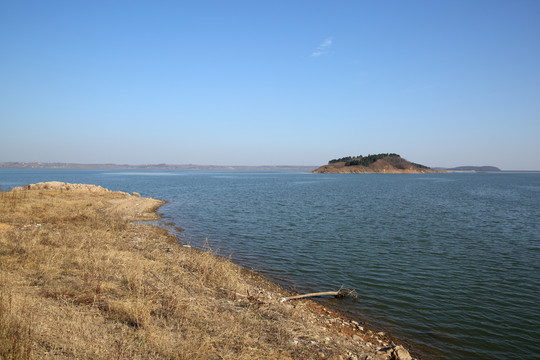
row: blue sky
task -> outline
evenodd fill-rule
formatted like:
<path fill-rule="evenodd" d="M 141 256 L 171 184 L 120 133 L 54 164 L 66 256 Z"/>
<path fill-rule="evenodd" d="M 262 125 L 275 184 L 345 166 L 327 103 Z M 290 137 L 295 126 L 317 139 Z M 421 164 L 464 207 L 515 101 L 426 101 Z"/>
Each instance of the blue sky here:
<path fill-rule="evenodd" d="M 335 157 L 395 151 L 409 160 L 431 166 L 492 165 L 507 169 L 540 169 L 540 0 L 494 1 L 268 1 L 52 1 L 0 1 L 0 161 L 21 161 L 142 164 L 151 163 L 242 165 L 320 165 Z"/>

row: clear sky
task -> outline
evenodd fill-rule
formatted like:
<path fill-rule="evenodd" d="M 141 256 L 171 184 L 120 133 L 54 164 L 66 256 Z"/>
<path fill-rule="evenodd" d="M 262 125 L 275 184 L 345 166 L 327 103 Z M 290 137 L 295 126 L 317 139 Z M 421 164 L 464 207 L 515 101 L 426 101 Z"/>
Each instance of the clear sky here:
<path fill-rule="evenodd" d="M 0 1 L 0 161 L 21 161 L 142 164 L 151 163 L 238 165 L 319 165 L 339 156 L 395 152 L 412 161 L 430 166 L 491 165 L 507 169 L 540 169 L 540 0 L 362 1 L 231 1 L 6 1 Z"/>

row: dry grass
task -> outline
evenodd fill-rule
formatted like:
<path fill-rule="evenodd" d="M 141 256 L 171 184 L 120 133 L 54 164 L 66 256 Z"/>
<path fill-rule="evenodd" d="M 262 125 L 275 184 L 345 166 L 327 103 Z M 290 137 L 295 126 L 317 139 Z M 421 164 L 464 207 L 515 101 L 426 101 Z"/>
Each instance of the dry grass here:
<path fill-rule="evenodd" d="M 30 325 L 13 312 L 11 291 L 6 285 L 4 279 L 0 279 L 0 359 L 26 359 L 30 358 L 31 351 L 30 332 Z"/>
<path fill-rule="evenodd" d="M 332 323 L 329 316 L 313 310 L 310 301 L 281 303 L 280 299 L 287 294 L 282 288 L 207 251 L 203 252 L 182 246 L 164 230 L 152 226 L 132 223 L 136 220 L 156 217 L 155 210 L 162 202 L 114 192 L 40 189 L 0 193 L 0 359 L 56 358 L 129 359 L 165 358 L 170 359 L 302 359 L 325 358 L 386 358 L 372 338 L 352 339 Z"/>

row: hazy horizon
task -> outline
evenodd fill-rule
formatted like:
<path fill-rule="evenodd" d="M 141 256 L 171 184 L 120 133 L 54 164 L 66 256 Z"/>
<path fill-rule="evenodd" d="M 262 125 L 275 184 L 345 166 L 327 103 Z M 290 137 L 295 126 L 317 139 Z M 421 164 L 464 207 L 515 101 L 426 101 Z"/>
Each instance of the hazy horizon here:
<path fill-rule="evenodd" d="M 98 164 L 188 164 L 234 166 L 317 166 L 342 156 L 396 152 L 411 161 L 432 167 L 495 166 L 505 170 L 540 170 L 540 21 L 540 1 L 473 1 L 436 2 L 419 0 L 407 2 L 322 1 L 312 2 L 295 1 L 264 3 L 248 1 L 126 2 L 5 2 L 0 5 L 0 162 L 52 162 Z"/>
<path fill-rule="evenodd" d="M 91 170 L 93 165 L 97 169 L 102 166 L 135 167 L 157 167 L 161 166 L 180 167 L 184 167 L 187 169 L 200 167 L 201 168 L 234 168 L 238 169 L 243 168 L 252 168 L 256 169 L 271 168 L 311 168 L 315 169 L 327 163 L 319 164 L 304 165 L 290 164 L 275 164 L 271 165 L 265 164 L 251 165 L 239 164 L 235 165 L 229 164 L 203 164 L 185 163 L 181 164 L 175 163 L 85 163 L 45 162 L 39 162 L 31 161 L 25 162 L 13 162 L 13 163 L 24 164 L 57 165 L 87 166 Z M 485 164 L 481 165 L 473 164 L 466 164 L 452 167 L 438 166 L 431 166 L 435 169 L 450 169 L 462 167 L 493 167 L 493 165 Z M 530 171 L 535 172 L 540 172 L 540 169 L 512 169 L 498 168 L 502 171 L 522 171 L 526 172 Z M 12 163 L 8 161 L 6 162 L 0 162 L 0 164 Z"/>

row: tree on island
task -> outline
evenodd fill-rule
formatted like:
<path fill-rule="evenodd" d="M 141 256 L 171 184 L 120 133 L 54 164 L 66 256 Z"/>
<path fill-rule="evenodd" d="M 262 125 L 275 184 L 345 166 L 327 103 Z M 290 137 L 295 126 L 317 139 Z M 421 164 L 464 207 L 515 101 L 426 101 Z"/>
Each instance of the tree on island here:
<path fill-rule="evenodd" d="M 380 159 L 387 158 L 402 159 L 400 155 L 395 153 L 382 153 L 380 154 L 368 154 L 368 156 L 358 155 L 360 156 L 349 156 L 331 160 L 328 163 L 329 165 L 334 163 L 345 162 L 345 166 L 361 166 L 368 167 Z M 419 168 L 424 169 L 429 169 L 429 167 L 419 164 L 410 162 L 411 164 Z"/>
<path fill-rule="evenodd" d="M 349 156 L 337 159 L 330 160 L 327 164 L 331 164 L 341 162 L 345 162 L 345 166 L 351 166 L 360 165 L 366 167 L 376 162 L 377 160 L 388 157 L 395 157 L 400 158 L 400 155 L 393 153 L 380 153 L 382 154 L 377 154 L 365 156 L 360 155 L 358 156 Z"/>

